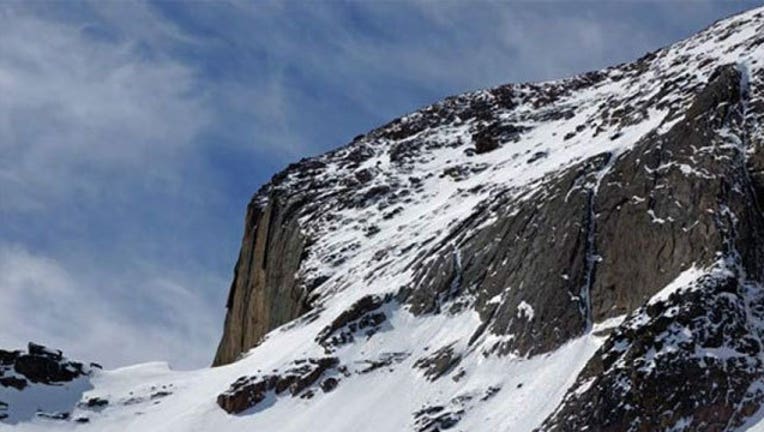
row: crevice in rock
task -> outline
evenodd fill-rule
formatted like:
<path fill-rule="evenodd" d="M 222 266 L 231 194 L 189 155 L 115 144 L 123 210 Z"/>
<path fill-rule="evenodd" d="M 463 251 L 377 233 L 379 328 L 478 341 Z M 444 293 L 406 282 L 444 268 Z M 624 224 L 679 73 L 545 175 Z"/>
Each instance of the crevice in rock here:
<path fill-rule="evenodd" d="M 468 341 L 468 346 L 472 346 L 485 332 L 489 325 L 493 320 L 499 305 L 498 304 L 494 304 L 490 306 L 490 310 L 487 317 L 482 321 L 475 331 L 470 337 Z"/>
<path fill-rule="evenodd" d="M 709 221 L 716 240 L 710 245 L 712 263 L 694 260 L 704 273 L 667 297 L 651 300 L 634 311 L 611 335 L 587 365 L 556 410 L 538 429 L 543 431 L 574 430 L 586 426 L 605 431 L 626 430 L 657 430 L 682 422 L 687 430 L 730 430 L 741 426 L 745 420 L 761 410 L 764 394 L 759 385 L 764 372 L 762 349 L 764 291 L 761 285 L 761 240 L 764 236 L 764 220 L 755 199 L 756 191 L 746 164 L 751 137 L 742 120 L 745 116 L 745 90 L 736 91 L 737 85 L 745 80 L 728 65 L 716 72 L 672 135 L 674 149 L 695 144 L 707 146 L 714 176 L 701 187 L 708 200 L 697 210 L 712 214 Z M 665 250 L 677 248 L 681 240 L 676 230 L 669 230 L 670 239 L 661 241 Z M 716 356 L 717 351 L 735 355 Z"/>
<path fill-rule="evenodd" d="M 586 211 L 584 225 L 585 230 L 584 279 L 584 283 L 578 295 L 579 308 L 584 319 L 585 325 L 585 332 L 590 331 L 593 324 L 591 298 L 591 290 L 594 283 L 595 275 L 597 264 L 600 258 L 597 251 L 596 238 L 596 221 L 597 215 L 595 210 L 597 193 L 602 180 L 612 166 L 615 159 L 611 153 L 607 153 L 604 165 L 596 174 L 595 181 L 587 187 Z"/>
<path fill-rule="evenodd" d="M 440 296 L 438 300 L 438 310 L 446 302 L 456 297 L 461 290 L 463 278 L 462 257 L 459 249 L 454 243 L 452 253 L 452 268 L 453 276 L 450 282 L 448 291 Z"/>
<path fill-rule="evenodd" d="M 740 154 L 742 158 L 742 169 L 746 182 L 749 186 L 749 192 L 751 196 L 751 200 L 757 213 L 762 214 L 758 191 L 756 189 L 756 183 L 751 175 L 750 162 L 750 152 L 755 151 L 751 138 L 753 134 L 753 128 L 760 126 L 748 121 L 751 92 L 749 71 L 742 65 L 737 65 L 737 69 L 740 75 L 740 104 L 739 102 L 741 128 L 742 132 Z"/>

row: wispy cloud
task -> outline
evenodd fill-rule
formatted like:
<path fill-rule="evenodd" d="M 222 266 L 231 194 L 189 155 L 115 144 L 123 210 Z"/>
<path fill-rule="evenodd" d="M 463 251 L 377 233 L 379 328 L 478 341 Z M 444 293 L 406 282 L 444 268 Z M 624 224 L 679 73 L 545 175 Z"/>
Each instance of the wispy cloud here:
<path fill-rule="evenodd" d="M 207 347 L 214 344 L 220 327 L 214 305 L 205 302 L 203 297 L 185 286 L 200 287 L 186 279 L 181 283 L 157 274 L 141 273 L 117 280 L 105 274 L 87 275 L 72 274 L 57 260 L 44 255 L 34 254 L 19 245 L 0 244 L 0 326 L 3 330 L 1 340 L 4 348 L 22 348 L 29 340 L 64 349 L 72 358 L 102 362 L 109 366 L 126 364 L 153 359 L 168 359 L 178 368 L 198 367 L 211 361 L 212 353 Z"/>
<path fill-rule="evenodd" d="M 13 11 L 0 9 L 0 115 L 0 175 L 11 183 L 0 190 L 0 210 L 23 207 L 40 208 L 50 201 L 79 194 L 89 195 L 100 194 L 103 177 L 140 171 L 142 175 L 166 175 L 164 166 L 193 142 L 195 137 L 207 124 L 211 115 L 201 103 L 201 96 L 195 92 L 193 71 L 177 61 L 145 57 L 138 45 L 130 42 L 109 42 L 92 38 L 80 27 L 43 20 Z"/>

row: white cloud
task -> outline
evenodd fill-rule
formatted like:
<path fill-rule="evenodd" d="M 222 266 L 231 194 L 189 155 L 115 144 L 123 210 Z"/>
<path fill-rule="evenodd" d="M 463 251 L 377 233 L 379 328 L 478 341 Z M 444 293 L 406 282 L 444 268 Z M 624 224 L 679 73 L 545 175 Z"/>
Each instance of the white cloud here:
<path fill-rule="evenodd" d="M 119 42 L 100 40 L 88 36 L 83 27 L 38 18 L 10 8 L 0 9 L 0 143 L 0 193 L 0 211 L 40 207 L 48 200 L 76 193 L 99 194 L 100 183 L 96 175 L 113 175 L 139 169 L 143 175 L 162 177 L 174 175 L 168 167 L 181 150 L 194 143 L 194 138 L 209 122 L 211 115 L 205 107 L 192 70 L 179 62 L 143 52 L 140 44 L 131 41 Z"/>
<path fill-rule="evenodd" d="M 46 256 L 32 253 L 19 245 L 0 244 L 0 329 L 0 348 L 23 348 L 28 341 L 42 343 L 62 350 L 74 360 L 102 362 L 111 367 L 152 360 L 173 359 L 177 368 L 200 367 L 211 362 L 213 347 L 222 325 L 218 305 L 211 305 L 194 290 L 188 288 L 181 282 L 150 274 L 137 274 L 132 279 L 118 280 L 110 279 L 108 273 L 100 273 L 95 280 L 66 269 L 61 262 Z M 134 296 L 132 304 L 119 301 L 115 291 L 122 291 L 124 295 Z M 141 316 L 128 308 L 135 308 L 142 312 Z"/>
<path fill-rule="evenodd" d="M 228 282 L 213 275 L 209 263 L 197 260 L 186 270 L 178 256 L 199 256 L 194 240 L 178 241 L 179 231 L 157 226 L 156 219 L 176 219 L 175 225 L 209 219 L 197 213 L 216 191 L 204 182 L 206 172 L 193 172 L 187 167 L 198 159 L 204 144 L 198 138 L 218 116 L 211 104 L 211 92 L 194 67 L 168 54 L 169 46 L 176 42 L 197 43 L 140 2 L 131 7 L 97 8 L 93 19 L 66 21 L 17 4 L 0 4 L 0 219 L 9 221 L 0 228 L 0 348 L 20 347 L 32 340 L 64 350 L 71 357 L 115 366 L 150 360 L 169 360 L 179 367 L 198 367 L 209 363 L 222 328 L 223 306 L 222 299 Z M 157 259 L 155 251 L 171 244 L 178 251 L 170 258 Z M 98 27 L 114 32 L 114 37 L 99 36 Z M 239 231 L 239 217 L 230 229 Z"/>

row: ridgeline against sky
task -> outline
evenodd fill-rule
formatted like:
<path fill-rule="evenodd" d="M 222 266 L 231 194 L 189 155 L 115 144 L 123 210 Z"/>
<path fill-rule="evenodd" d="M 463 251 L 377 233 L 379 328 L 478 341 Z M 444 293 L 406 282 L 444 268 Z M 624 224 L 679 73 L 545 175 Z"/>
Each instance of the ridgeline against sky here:
<path fill-rule="evenodd" d="M 28 339 L 63 347 L 76 358 L 99 358 L 111 366 L 164 357 L 182 368 L 209 364 L 219 334 L 230 277 L 240 239 L 243 212 L 252 192 L 288 163 L 335 148 L 397 116 L 456 93 L 507 83 L 558 78 L 630 60 L 759 2 L 554 3 L 423 3 L 260 2 L 200 3 L 191 8 L 171 2 L 53 4 L 5 1 L 0 7 L 0 291 L 0 347 L 24 346 Z"/>

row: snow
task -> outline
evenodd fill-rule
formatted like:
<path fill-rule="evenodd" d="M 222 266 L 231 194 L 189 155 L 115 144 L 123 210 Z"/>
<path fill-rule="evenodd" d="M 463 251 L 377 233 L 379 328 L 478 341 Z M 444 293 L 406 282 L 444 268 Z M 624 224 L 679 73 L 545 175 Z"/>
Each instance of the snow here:
<path fill-rule="evenodd" d="M 592 332 L 596 334 L 600 332 L 612 329 L 620 325 L 625 319 L 627 315 L 622 315 L 610 318 L 609 318 L 602 321 L 594 324 L 592 328 Z"/>
<path fill-rule="evenodd" d="M 648 305 L 667 300 L 673 293 L 688 290 L 697 289 L 696 283 L 701 277 L 706 276 L 720 278 L 731 275 L 731 271 L 723 260 L 718 260 L 707 268 L 697 268 L 694 263 L 687 269 L 681 273 L 670 283 L 648 300 Z"/>
<path fill-rule="evenodd" d="M 647 213 L 651 218 L 651 220 L 653 223 L 662 224 L 666 223 L 666 220 L 658 217 L 655 215 L 654 210 L 650 209 L 647 212 Z"/>
<path fill-rule="evenodd" d="M 532 321 L 534 317 L 534 310 L 532 306 L 525 301 L 521 301 L 518 306 L 518 312 L 517 316 L 522 317 L 528 320 L 528 321 Z"/>
<path fill-rule="evenodd" d="M 339 388 L 328 394 L 319 393 L 311 400 L 273 396 L 266 408 L 236 416 L 228 415 L 215 405 L 214 398 L 239 376 L 255 369 L 265 369 L 278 363 L 259 350 L 246 359 L 235 364 L 219 368 L 186 372 L 171 371 L 161 364 L 153 363 L 99 373 L 93 380 L 94 390 L 85 393 L 84 398 L 97 397 L 108 399 L 110 404 L 99 412 L 77 409 L 73 417 L 88 416 L 91 423 L 83 424 L 37 419 L 16 425 L 16 431 L 39 431 L 64 430 L 116 432 L 149 430 L 154 432 L 201 431 L 277 430 L 281 432 L 320 430 L 325 432 L 360 430 L 393 431 L 410 430 L 413 420 L 410 409 L 428 405 L 449 404 L 455 396 L 472 396 L 468 413 L 459 424 L 462 430 L 532 430 L 556 407 L 582 367 L 602 342 L 600 338 L 588 335 L 569 343 L 554 353 L 527 359 L 484 358 L 476 356 L 463 366 L 466 376 L 458 382 L 445 377 L 433 383 L 426 382 L 411 365 L 414 355 L 408 358 L 391 372 L 385 369 L 341 381 Z M 418 327 L 415 337 L 430 336 L 432 341 L 451 340 L 450 331 L 435 319 L 430 325 Z M 150 399 L 151 387 L 157 388 L 163 385 L 170 389 L 172 395 L 154 401 Z M 496 395 L 485 401 L 479 401 L 490 387 L 500 388 Z M 129 398 L 135 398 L 138 402 L 123 404 Z M 401 349 L 408 344 L 395 340 Z M 371 347 L 361 348 L 371 355 Z M 284 353 L 275 353 L 275 359 Z M 388 345 L 383 340 L 378 345 Z"/>
<path fill-rule="evenodd" d="M 80 401 L 84 393 L 94 388 L 86 377 L 81 377 L 71 382 L 53 386 L 31 383 L 21 391 L 11 387 L 0 387 L 0 400 L 8 404 L 7 417 L 4 421 L 11 424 L 28 421 L 34 418 L 39 409 L 43 409 L 47 412 L 70 412 L 75 405 Z"/>
<path fill-rule="evenodd" d="M 673 79 L 683 84 L 666 99 L 678 111 L 688 107 L 698 87 L 705 83 L 717 65 L 736 63 L 751 76 L 761 68 L 755 60 L 764 58 L 764 44 L 748 51 L 742 43 L 757 35 L 756 25 L 746 26 L 721 43 L 713 37 L 718 31 L 752 15 L 756 10 L 721 22 L 687 40 L 660 50 L 645 72 L 633 75 L 623 65 L 605 70 L 606 78 L 537 108 L 533 97 L 542 90 L 564 85 L 567 80 L 513 86 L 513 91 L 530 98 L 496 114 L 505 121 L 525 128 L 516 142 L 503 143 L 497 150 L 465 158 L 465 149 L 472 145 L 471 124 L 455 121 L 400 140 L 362 138 L 355 146 L 368 146 L 375 154 L 356 169 L 372 169 L 376 175 L 361 192 L 378 186 L 408 184 L 410 177 L 418 177 L 422 188 L 411 190 L 408 202 L 389 218 L 377 206 L 335 208 L 335 199 L 326 199 L 327 207 L 300 222 L 315 243 L 297 275 L 301 277 L 329 276 L 316 292 L 324 309 L 315 321 L 295 321 L 271 332 L 262 344 L 231 365 L 194 371 L 173 371 L 164 363 L 150 363 L 109 371 L 96 372 L 89 378 L 58 388 L 31 388 L 22 392 L 0 390 L 0 399 L 10 403 L 14 431 L 216 431 L 262 430 L 283 432 L 313 430 L 332 432 L 371 430 L 382 432 L 411 430 L 415 421 L 412 413 L 430 405 L 465 410 L 456 430 L 534 430 L 558 405 L 582 369 L 603 342 L 602 332 L 622 324 L 624 315 L 592 323 L 587 298 L 581 301 L 591 331 L 550 353 L 527 358 L 483 354 L 487 346 L 515 335 L 483 334 L 472 346 L 466 343 L 482 324 L 476 312 L 468 310 L 415 317 L 394 301 L 382 307 L 388 319 L 377 334 L 337 348 L 334 354 L 351 372 L 332 393 L 317 392 L 311 400 L 271 394 L 263 403 L 240 415 L 228 415 L 216 405 L 216 397 L 240 377 L 278 369 L 295 360 L 327 355 L 313 340 L 328 323 L 365 295 L 393 293 L 413 280 L 412 264 L 421 256 L 436 260 L 435 245 L 445 244 L 452 256 L 455 276 L 451 284 L 451 295 L 462 289 L 462 263 L 471 257 L 462 256 L 459 240 L 447 241 L 454 227 L 500 196 L 512 203 L 530 199 L 544 187 L 545 180 L 586 159 L 609 152 L 611 164 L 645 137 L 667 132 L 681 117 L 669 118 L 672 108 L 634 110 L 635 122 L 604 122 L 602 106 L 622 107 L 648 101 L 660 93 L 662 83 Z M 414 363 L 448 345 L 462 358 L 454 369 L 432 383 Z M 696 288 L 700 276 L 725 271 L 723 266 L 699 268 L 693 264 L 648 301 L 663 302 L 674 292 Z M 71 418 L 88 417 L 89 423 L 62 422 L 32 417 L 40 403 L 48 410 L 68 410 L 94 396 L 110 401 L 100 410 L 76 407 Z M 392 164 L 388 152 L 392 145 L 415 140 L 434 146 L 411 162 Z M 341 154 L 351 150 L 340 150 L 318 158 L 326 165 L 312 176 L 333 179 L 352 174 L 343 171 Z M 397 352 L 398 362 L 365 374 L 358 373 L 366 363 Z M 458 180 L 442 174 L 448 167 L 481 168 Z M 518 319 L 538 320 L 530 303 L 523 301 L 516 307 Z M 666 165 L 654 169 L 677 169 L 687 176 L 705 176 L 689 165 Z M 594 195 L 609 166 L 604 167 L 591 184 L 578 185 Z M 512 209 L 489 210 L 476 229 L 496 221 L 498 211 L 512 213 Z M 464 96 L 478 100 L 491 97 L 486 90 Z M 668 223 L 649 209 L 647 215 L 656 223 Z M 599 257 L 588 248 L 590 271 Z M 503 292 L 488 300 L 488 304 L 502 303 Z M 370 239 L 366 230 L 372 225 L 380 230 Z M 567 111 L 574 115 L 557 117 L 546 114 Z M 328 188 L 321 197 L 330 197 L 338 190 Z M 632 202 L 643 203 L 648 197 L 632 196 Z M 562 139 L 570 131 L 578 131 L 570 139 Z M 589 297 L 587 285 L 581 295 Z M 715 356 L 735 353 L 713 352 Z M 708 59 L 712 64 L 698 67 Z"/>

